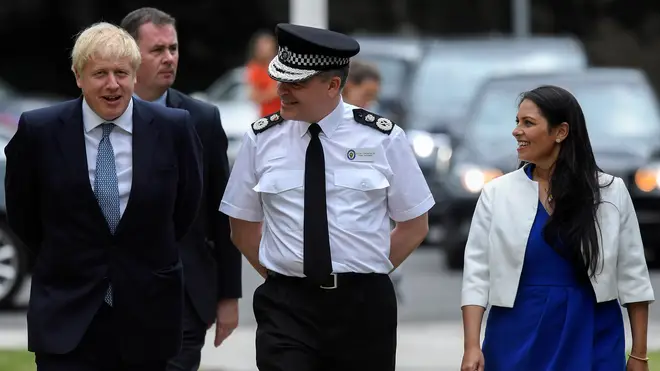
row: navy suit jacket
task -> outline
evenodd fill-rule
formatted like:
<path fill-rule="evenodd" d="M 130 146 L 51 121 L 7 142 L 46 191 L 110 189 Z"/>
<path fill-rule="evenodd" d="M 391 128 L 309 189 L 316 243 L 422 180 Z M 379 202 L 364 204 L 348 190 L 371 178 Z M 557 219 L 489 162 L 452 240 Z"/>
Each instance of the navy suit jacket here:
<path fill-rule="evenodd" d="M 205 323 L 210 324 L 215 320 L 218 300 L 240 298 L 242 294 L 241 270 L 242 266 L 242 255 L 232 242 L 228 217 L 219 211 L 220 203 L 228 181 L 230 172 L 227 155 L 228 140 L 222 125 L 217 107 L 194 99 L 174 89 L 168 89 L 167 106 L 184 109 L 189 112 L 192 121 L 203 147 L 203 161 L 204 189 L 199 215 L 190 231 L 181 244 L 181 258 L 184 266 L 185 288 L 198 315 Z"/>
<path fill-rule="evenodd" d="M 138 361 L 169 359 L 178 353 L 182 340 L 183 277 L 178 243 L 188 231 L 198 212 L 202 190 L 201 144 L 186 111 L 164 107 L 133 99 L 133 178 L 128 204 L 114 235 L 110 231 L 89 182 L 82 115 L 82 97 L 50 107 L 24 113 L 20 119 L 17 132 L 5 149 L 7 164 L 5 182 L 8 223 L 14 232 L 36 256 L 28 314 L 28 348 L 34 352 L 62 354 L 75 349 L 104 300 L 109 279 L 113 286 L 113 311 L 120 350 L 125 359 Z"/>

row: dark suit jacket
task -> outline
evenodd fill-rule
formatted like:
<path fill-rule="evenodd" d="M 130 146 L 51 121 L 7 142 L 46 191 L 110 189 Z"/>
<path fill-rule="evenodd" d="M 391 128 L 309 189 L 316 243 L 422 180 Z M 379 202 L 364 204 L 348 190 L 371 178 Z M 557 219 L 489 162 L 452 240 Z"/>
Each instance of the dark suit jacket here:
<path fill-rule="evenodd" d="M 183 277 L 177 242 L 187 233 L 197 214 L 202 191 L 201 146 L 187 112 L 134 100 L 133 123 L 133 179 L 129 202 L 113 237 L 93 192 L 88 175 L 82 115 L 82 98 L 26 113 L 20 119 L 17 132 L 5 149 L 7 160 L 5 184 L 8 222 L 13 231 L 36 255 L 28 314 L 28 346 L 30 351 L 58 354 L 67 353 L 76 347 L 103 302 L 109 279 L 114 288 L 113 311 L 122 355 L 129 360 L 167 359 L 179 353 L 182 338 Z"/>
<path fill-rule="evenodd" d="M 187 110 L 203 145 L 204 191 L 199 214 L 189 234 L 185 237 L 180 249 L 185 275 L 185 287 L 198 314 L 205 323 L 210 324 L 215 319 L 218 300 L 228 298 L 240 298 L 242 293 L 241 276 L 242 255 L 231 241 L 229 222 L 228 217 L 218 211 L 230 173 L 227 155 L 228 140 L 221 123 L 219 112 L 216 107 L 192 98 L 174 89 L 168 89 L 167 106 Z"/>

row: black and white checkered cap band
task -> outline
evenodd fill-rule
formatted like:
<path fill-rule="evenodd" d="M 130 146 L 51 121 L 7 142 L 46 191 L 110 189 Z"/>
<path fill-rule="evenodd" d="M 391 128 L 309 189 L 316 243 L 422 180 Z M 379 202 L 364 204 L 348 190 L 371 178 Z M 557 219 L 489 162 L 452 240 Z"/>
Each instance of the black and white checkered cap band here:
<path fill-rule="evenodd" d="M 280 47 L 277 56 L 271 62 L 268 70 L 271 77 L 276 80 L 287 82 L 301 81 L 309 78 L 317 74 L 334 66 L 341 66 L 349 64 L 350 58 L 344 58 L 320 55 L 295 53 L 290 51 L 285 47 Z M 296 68 L 292 66 L 299 66 L 302 68 Z"/>
<path fill-rule="evenodd" d="M 317 67 L 340 66 L 349 64 L 349 58 L 344 58 L 320 55 L 312 54 L 301 54 L 289 51 L 287 47 L 279 47 L 278 53 L 278 57 L 283 63 L 293 67 L 299 66 L 302 69 L 313 69 Z"/>

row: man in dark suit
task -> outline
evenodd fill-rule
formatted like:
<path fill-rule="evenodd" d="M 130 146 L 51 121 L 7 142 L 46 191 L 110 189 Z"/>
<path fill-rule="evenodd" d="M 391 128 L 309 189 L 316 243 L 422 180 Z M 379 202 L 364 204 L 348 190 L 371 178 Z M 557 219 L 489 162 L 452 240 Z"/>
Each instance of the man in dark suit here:
<path fill-rule="evenodd" d="M 198 371 L 207 329 L 216 321 L 215 347 L 219 346 L 238 325 L 238 300 L 241 296 L 241 255 L 231 241 L 228 217 L 219 212 L 219 207 L 229 176 L 229 168 L 227 156 L 227 138 L 222 126 L 218 109 L 212 105 L 193 99 L 171 87 L 175 80 L 179 56 L 177 35 L 174 17 L 155 8 L 141 8 L 130 13 L 122 20 L 121 26 L 135 38 L 142 54 L 142 60 L 135 89 L 135 97 L 168 106 L 188 110 L 204 148 L 204 191 L 199 215 L 189 234 L 181 244 L 181 255 L 184 269 L 186 296 L 184 311 L 184 330 L 182 351 L 168 365 L 169 371 Z"/>
<path fill-rule="evenodd" d="M 15 233 L 37 256 L 32 283 L 28 315 L 28 348 L 34 353 L 39 371 L 164 371 L 168 359 L 179 352 L 182 343 L 183 275 L 178 243 L 188 232 L 198 212 L 202 191 L 201 145 L 187 111 L 163 107 L 133 99 L 133 88 L 141 57 L 135 40 L 118 26 L 99 22 L 78 35 L 72 54 L 72 68 L 83 97 L 50 107 L 25 113 L 21 116 L 17 132 L 5 149 L 7 164 L 5 181 L 8 222 Z"/>

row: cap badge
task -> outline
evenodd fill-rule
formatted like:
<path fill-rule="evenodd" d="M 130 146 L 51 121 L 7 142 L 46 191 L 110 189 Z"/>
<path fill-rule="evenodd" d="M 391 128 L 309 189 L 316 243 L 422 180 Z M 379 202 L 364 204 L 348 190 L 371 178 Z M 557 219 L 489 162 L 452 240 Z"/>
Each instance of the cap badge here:
<path fill-rule="evenodd" d="M 283 61 L 289 61 L 290 57 L 291 59 L 291 54 L 288 50 L 284 49 L 283 49 L 280 54 L 279 59 Z"/>

